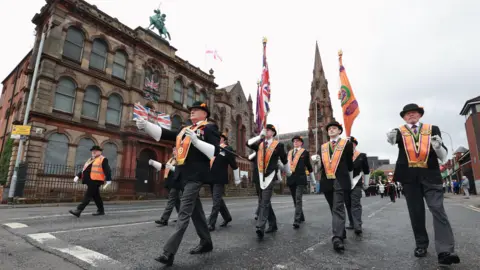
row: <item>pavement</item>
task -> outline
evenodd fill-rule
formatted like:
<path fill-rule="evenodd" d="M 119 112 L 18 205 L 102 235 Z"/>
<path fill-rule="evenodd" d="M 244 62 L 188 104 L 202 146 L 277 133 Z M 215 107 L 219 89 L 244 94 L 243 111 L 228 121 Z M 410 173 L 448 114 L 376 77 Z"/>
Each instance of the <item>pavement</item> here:
<path fill-rule="evenodd" d="M 212 232 L 214 247 L 213 252 L 201 255 L 190 255 L 187 251 L 197 245 L 199 240 L 191 223 L 185 235 L 172 267 L 166 267 L 152 259 L 160 255 L 164 244 L 175 229 L 175 222 L 170 222 L 168 227 L 159 227 L 152 222 L 160 217 L 165 205 L 165 201 L 153 201 L 130 204 L 111 204 L 106 206 L 106 216 L 95 217 L 90 214 L 96 210 L 94 205 L 89 205 L 80 218 L 69 215 L 70 206 L 0 209 L 0 249 L 1 269 L 204 269 L 393 269 L 439 269 L 433 241 L 432 215 L 427 211 L 427 227 L 431 240 L 427 258 L 415 258 L 412 253 L 415 246 L 404 196 L 393 203 L 378 196 L 362 198 L 364 236 L 362 240 L 355 239 L 353 232 L 349 231 L 344 255 L 335 253 L 330 242 L 331 232 L 331 216 L 327 202 L 322 195 L 305 195 L 303 204 L 306 222 L 299 230 L 292 229 L 293 215 L 293 203 L 290 196 L 275 196 L 272 201 L 279 227 L 278 232 L 265 236 L 263 241 L 256 240 L 254 213 L 257 202 L 256 198 L 241 199 L 225 198 L 233 219 L 227 228 L 217 227 L 223 218 L 219 217 L 216 231 Z M 454 231 L 457 251 L 462 263 L 445 269 L 479 269 L 480 261 L 480 209 L 473 208 L 456 198 L 447 198 L 445 202 L 445 207 Z M 201 198 L 207 217 L 211 208 L 211 199 Z M 174 210 L 172 218 L 177 218 Z"/>

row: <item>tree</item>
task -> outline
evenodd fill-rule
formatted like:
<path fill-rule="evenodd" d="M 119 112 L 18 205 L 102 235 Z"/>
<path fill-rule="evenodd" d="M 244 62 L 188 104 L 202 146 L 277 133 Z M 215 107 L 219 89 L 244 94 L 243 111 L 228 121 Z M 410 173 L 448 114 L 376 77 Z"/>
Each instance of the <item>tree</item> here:
<path fill-rule="evenodd" d="M 375 170 L 372 175 L 373 179 L 374 177 L 375 182 L 377 182 L 379 178 L 380 176 L 382 181 L 383 182 L 387 178 L 384 172 L 384 171 L 379 170 Z"/>
<path fill-rule="evenodd" d="M 7 181 L 8 174 L 10 165 L 10 161 L 12 153 L 13 144 L 14 140 L 9 138 L 5 144 L 3 152 L 1 153 L 0 164 L 0 185 L 5 185 Z"/>

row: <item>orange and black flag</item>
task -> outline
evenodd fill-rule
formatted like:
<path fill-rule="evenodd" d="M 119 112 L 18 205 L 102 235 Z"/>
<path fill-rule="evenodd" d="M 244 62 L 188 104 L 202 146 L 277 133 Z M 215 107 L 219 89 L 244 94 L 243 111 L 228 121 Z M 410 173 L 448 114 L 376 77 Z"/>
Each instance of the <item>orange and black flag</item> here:
<path fill-rule="evenodd" d="M 344 124 L 347 137 L 350 137 L 351 131 L 352 126 L 354 121 L 360 112 L 359 109 L 358 103 L 356 99 L 349 81 L 344 67 L 342 61 L 343 52 L 340 50 L 338 54 L 339 56 L 339 61 L 340 69 L 339 69 L 341 85 L 341 89 L 339 90 L 338 97 L 341 101 L 341 103 L 343 114 Z"/>

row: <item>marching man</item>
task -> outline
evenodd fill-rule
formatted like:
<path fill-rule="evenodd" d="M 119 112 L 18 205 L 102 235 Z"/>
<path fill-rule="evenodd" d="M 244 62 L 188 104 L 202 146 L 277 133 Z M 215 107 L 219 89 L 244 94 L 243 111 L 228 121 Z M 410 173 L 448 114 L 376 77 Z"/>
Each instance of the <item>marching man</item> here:
<path fill-rule="evenodd" d="M 173 265 L 174 257 L 182 240 L 191 217 L 200 240 L 199 245 L 190 251 L 190 254 L 198 254 L 213 251 L 213 246 L 205 215 L 199 195 L 200 190 L 205 181 L 208 181 L 210 169 L 210 161 L 219 151 L 218 147 L 220 142 L 217 125 L 207 122 L 210 112 L 206 104 L 201 102 L 196 102 L 189 108 L 190 112 L 190 119 L 193 124 L 184 128 L 179 132 L 174 132 L 162 128 L 143 119 L 137 120 L 136 124 L 139 130 L 145 130 L 146 133 L 157 141 L 161 139 L 172 141 L 176 141 L 177 163 L 174 170 L 178 172 L 175 181 L 181 181 L 183 188 L 176 230 L 166 243 L 162 254 L 155 260 L 167 265 Z"/>
<path fill-rule="evenodd" d="M 438 160 L 444 162 L 447 157 L 447 149 L 443 144 L 439 127 L 429 124 L 421 123 L 420 119 L 424 113 L 424 109 L 416 104 L 407 104 L 400 113 L 406 124 L 387 132 L 387 140 L 392 145 L 397 144 L 399 149 L 394 178 L 403 186 L 416 243 L 414 253 L 415 257 L 426 257 L 429 240 L 426 228 L 424 198 L 433 217 L 433 224 L 435 235 L 435 247 L 438 257 L 439 264 L 450 265 L 460 263 L 460 258 L 454 252 L 455 245 L 453 232 L 443 205 L 442 179 Z"/>
<path fill-rule="evenodd" d="M 349 140 L 340 138 L 343 128 L 338 122 L 335 121 L 328 124 L 326 127 L 330 141 L 321 145 L 321 156 L 315 155 L 311 158 L 316 161 L 320 161 L 323 166 L 321 181 L 321 185 L 332 212 L 332 228 L 333 234 L 332 241 L 334 250 L 338 252 L 344 251 L 344 244 L 342 240 L 346 238 L 345 225 L 345 201 L 346 195 L 350 192 L 352 184 L 354 164 L 353 163 L 353 145 Z"/>
<path fill-rule="evenodd" d="M 369 175 L 370 171 L 368 163 L 367 155 L 358 151 L 357 149 L 358 141 L 351 135 L 350 140 L 353 145 L 354 154 L 353 152 L 354 176 L 352 186 L 352 188 L 347 197 L 346 204 L 350 225 L 345 229 L 354 229 L 355 234 L 360 237 L 362 236 L 362 206 L 361 204 L 362 190 L 367 190 L 369 186 Z"/>
<path fill-rule="evenodd" d="M 211 171 L 210 169 L 211 183 L 210 185 L 211 189 L 213 203 L 211 212 L 208 223 L 210 231 L 214 231 L 219 211 L 225 221 L 219 227 L 226 227 L 228 223 L 232 221 L 232 218 L 223 198 L 223 194 L 225 189 L 225 185 L 228 184 L 228 166 L 232 167 L 236 186 L 240 183 L 239 169 L 235 157 L 232 153 L 234 149 L 228 145 L 228 139 L 227 134 L 224 133 L 220 135 L 220 147 L 226 150 L 221 149 L 218 155 L 211 160 Z"/>
<path fill-rule="evenodd" d="M 309 176 L 312 182 L 315 183 L 315 180 L 309 152 L 302 147 L 304 142 L 302 136 L 293 136 L 292 141 L 295 149 L 290 150 L 288 154 L 288 162 L 290 165 L 290 169 L 292 173 L 287 179 L 287 185 L 289 186 L 292 197 L 294 202 L 295 210 L 293 227 L 297 230 L 300 226 L 300 223 L 305 221 L 304 215 L 302 207 L 302 200 L 304 191 L 307 184 L 307 176 Z"/>
<path fill-rule="evenodd" d="M 249 148 L 257 152 L 257 164 L 259 175 L 259 183 L 262 190 L 261 193 L 261 201 L 258 218 L 256 226 L 256 232 L 259 239 L 263 239 L 265 233 L 272 233 L 278 230 L 275 213 L 274 212 L 271 203 L 271 199 L 273 192 L 274 181 L 278 180 L 278 176 L 277 176 L 279 161 L 284 165 L 288 164 L 287 155 L 284 149 L 284 145 L 274 138 L 277 132 L 274 126 L 269 123 L 263 131 L 257 136 L 248 140 L 247 145 Z M 289 166 L 284 166 L 288 177 L 291 175 L 290 168 Z M 267 219 L 270 227 L 265 231 Z"/>
<path fill-rule="evenodd" d="M 168 191 L 168 199 L 167 204 L 163 213 L 160 219 L 155 221 L 156 224 L 160 225 L 160 227 L 166 226 L 168 225 L 168 221 L 173 210 L 175 208 L 178 215 L 180 206 L 180 199 L 182 191 L 181 185 L 180 181 L 175 181 L 179 179 L 177 179 L 175 170 L 176 158 L 176 149 L 177 148 L 173 147 L 172 156 L 165 165 L 164 178 L 164 186 Z M 162 167 L 162 164 L 158 162 L 153 160 L 149 160 L 149 165 L 150 165 L 157 169 L 157 171 L 160 171 Z"/>
<path fill-rule="evenodd" d="M 92 157 L 87 160 L 81 172 L 76 175 L 73 182 L 77 183 L 80 178 L 83 184 L 87 185 L 87 189 L 85 193 L 83 201 L 77 206 L 77 209 L 68 212 L 79 218 L 81 213 L 93 198 L 97 207 L 97 212 L 92 214 L 95 216 L 104 215 L 104 207 L 102 199 L 100 195 L 100 187 L 106 182 L 108 186 L 111 182 L 111 170 L 107 158 L 103 157 L 101 147 L 97 146 L 94 146 L 90 149 Z"/>

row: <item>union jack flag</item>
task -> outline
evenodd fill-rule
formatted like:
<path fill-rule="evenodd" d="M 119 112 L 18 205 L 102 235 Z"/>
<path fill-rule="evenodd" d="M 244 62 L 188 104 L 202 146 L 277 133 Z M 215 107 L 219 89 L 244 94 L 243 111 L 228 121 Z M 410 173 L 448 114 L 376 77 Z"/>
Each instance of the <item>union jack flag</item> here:
<path fill-rule="evenodd" d="M 164 113 L 159 113 L 157 116 L 157 124 L 162 127 L 170 130 L 171 128 L 171 122 L 170 115 L 168 115 Z"/>
<path fill-rule="evenodd" d="M 256 123 L 257 131 L 259 132 L 266 127 L 266 118 L 270 110 L 269 106 L 271 90 L 270 89 L 269 72 L 266 55 L 266 45 L 267 41 L 264 37 L 263 44 L 263 63 L 262 78 L 258 87 L 257 92 L 257 100 L 256 119 Z"/>
<path fill-rule="evenodd" d="M 218 54 L 217 50 L 206 50 L 206 52 L 204 53 L 208 54 L 212 54 L 214 59 L 217 60 L 217 59 L 221 61 L 223 61 L 219 54 Z"/>
<path fill-rule="evenodd" d="M 137 103 L 135 105 L 134 103 L 133 119 L 140 119 L 138 118 L 148 119 L 149 111 L 149 109 L 142 106 L 141 104 Z"/>
<path fill-rule="evenodd" d="M 158 90 L 159 83 L 154 81 L 153 76 L 153 74 L 151 78 L 145 77 L 145 87 L 153 90 Z"/>
<path fill-rule="evenodd" d="M 135 103 L 137 104 L 134 104 L 133 116 L 133 120 L 142 118 L 147 120 L 163 128 L 165 128 L 171 130 L 171 124 L 170 115 L 168 115 L 164 113 L 158 113 L 154 110 L 147 107 L 142 106 L 140 103 Z"/>

